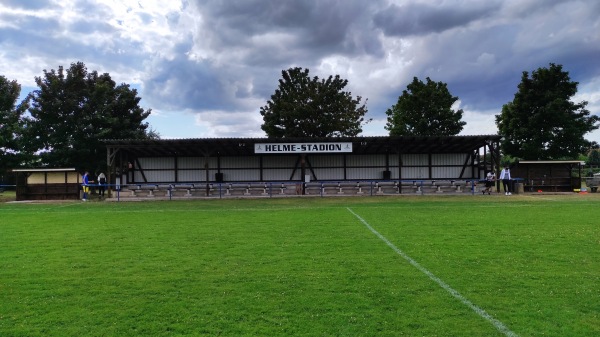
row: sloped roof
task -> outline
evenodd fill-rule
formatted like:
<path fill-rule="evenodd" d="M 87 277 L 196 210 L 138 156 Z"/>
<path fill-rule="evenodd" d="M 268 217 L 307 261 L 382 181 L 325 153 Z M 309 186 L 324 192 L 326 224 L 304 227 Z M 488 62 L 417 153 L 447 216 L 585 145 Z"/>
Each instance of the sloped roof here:
<path fill-rule="evenodd" d="M 158 157 L 165 156 L 169 157 L 212 156 L 254 156 L 254 144 L 261 143 L 315 143 L 338 142 L 353 142 L 353 154 L 372 154 L 395 153 L 411 154 L 444 153 L 468 153 L 499 141 L 502 136 L 494 135 L 480 135 L 478 136 L 399 136 L 377 137 L 342 137 L 320 138 L 210 138 L 184 139 L 138 140 L 116 139 L 102 140 L 109 149 L 121 149 L 133 152 L 139 157 Z"/>

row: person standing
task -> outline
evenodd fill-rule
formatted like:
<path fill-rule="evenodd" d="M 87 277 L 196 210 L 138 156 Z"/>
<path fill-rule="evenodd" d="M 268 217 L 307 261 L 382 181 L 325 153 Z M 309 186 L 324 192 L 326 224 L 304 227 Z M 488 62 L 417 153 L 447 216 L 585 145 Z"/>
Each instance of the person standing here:
<path fill-rule="evenodd" d="M 501 170 L 500 178 L 502 181 L 505 193 L 505 195 L 510 195 L 512 194 L 510 190 L 510 179 L 511 181 L 510 168 L 506 165 L 502 171 Z"/>
<path fill-rule="evenodd" d="M 89 180 L 89 172 L 87 171 L 86 170 L 83 176 L 83 197 L 82 199 L 84 202 L 87 201 L 87 198 L 90 190 L 89 185 L 90 181 Z"/>
<path fill-rule="evenodd" d="M 483 190 L 483 194 L 485 194 L 487 192 L 489 196 L 491 193 L 492 187 L 494 186 L 495 178 L 495 173 L 492 171 L 491 171 L 487 173 L 485 184 L 485 189 Z"/>
<path fill-rule="evenodd" d="M 104 173 L 102 172 L 99 173 L 98 177 L 99 191 L 99 195 L 101 198 L 105 196 L 106 184 L 106 177 Z"/>

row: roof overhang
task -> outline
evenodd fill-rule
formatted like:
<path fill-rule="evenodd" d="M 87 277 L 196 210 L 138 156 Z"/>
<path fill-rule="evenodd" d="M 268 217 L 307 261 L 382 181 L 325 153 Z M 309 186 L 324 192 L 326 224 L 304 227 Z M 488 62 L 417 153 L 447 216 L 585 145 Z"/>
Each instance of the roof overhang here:
<path fill-rule="evenodd" d="M 74 168 L 30 168 L 28 169 L 14 169 L 11 171 L 16 172 L 32 172 L 30 173 L 39 172 L 69 172 L 76 171 L 76 169 Z"/>
<path fill-rule="evenodd" d="M 134 153 L 138 157 L 183 157 L 204 156 L 208 157 L 217 156 L 254 156 L 254 145 L 261 143 L 311 143 L 352 142 L 352 154 L 364 155 L 369 154 L 419 154 L 470 153 L 483 147 L 500 141 L 501 136 L 495 135 L 482 135 L 480 136 L 400 136 L 378 137 L 342 137 L 320 138 L 212 138 L 186 139 L 138 140 L 102 140 L 106 145 L 108 149 L 116 150 L 121 149 Z"/>
<path fill-rule="evenodd" d="M 575 160 L 558 160 L 554 161 L 550 160 L 530 161 L 525 160 L 521 160 L 517 163 L 522 164 L 538 164 L 542 165 L 555 164 L 574 164 L 585 165 L 585 161 Z"/>

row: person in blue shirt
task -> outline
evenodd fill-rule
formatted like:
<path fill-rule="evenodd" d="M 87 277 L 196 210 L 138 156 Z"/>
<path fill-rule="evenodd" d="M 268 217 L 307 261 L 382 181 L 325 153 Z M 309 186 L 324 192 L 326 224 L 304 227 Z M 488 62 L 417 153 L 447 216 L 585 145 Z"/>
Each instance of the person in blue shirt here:
<path fill-rule="evenodd" d="M 90 189 L 89 186 L 90 181 L 89 180 L 89 173 L 90 172 L 86 171 L 83 176 L 83 197 L 82 199 L 84 202 L 88 200 L 87 199 Z"/>

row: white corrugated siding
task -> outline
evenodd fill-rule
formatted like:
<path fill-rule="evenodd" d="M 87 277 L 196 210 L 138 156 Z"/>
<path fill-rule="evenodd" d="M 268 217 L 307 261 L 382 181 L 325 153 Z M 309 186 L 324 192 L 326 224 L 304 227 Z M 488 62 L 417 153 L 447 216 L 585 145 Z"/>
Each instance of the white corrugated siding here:
<path fill-rule="evenodd" d="M 205 170 L 201 170 L 195 169 L 197 170 L 179 170 L 178 173 L 178 182 L 189 182 L 206 181 L 206 172 Z"/>
<path fill-rule="evenodd" d="M 385 166 L 385 155 L 348 155 L 346 163 L 348 167 L 365 166 Z"/>
<path fill-rule="evenodd" d="M 135 169 L 151 170 L 158 169 L 174 169 L 175 158 L 166 157 L 159 157 L 155 158 L 138 158 L 139 166 Z"/>
<path fill-rule="evenodd" d="M 432 179 L 450 179 L 459 177 L 462 170 L 462 167 L 433 167 L 432 170 Z"/>
<path fill-rule="evenodd" d="M 292 175 L 293 169 L 265 169 L 263 172 L 263 179 L 267 181 L 285 181 L 289 180 L 291 173 Z M 298 169 L 295 175 L 299 180 L 300 174 L 300 170 Z"/>
<path fill-rule="evenodd" d="M 258 168 L 260 164 L 260 157 L 225 157 L 220 159 L 221 168 Z M 212 167 L 216 168 L 216 161 Z"/>
<path fill-rule="evenodd" d="M 258 169 L 231 170 L 226 169 L 220 169 L 223 174 L 225 182 L 248 181 L 260 181 L 260 170 Z"/>
<path fill-rule="evenodd" d="M 344 178 L 344 172 L 343 168 L 317 168 L 315 169 L 314 170 L 316 177 L 317 175 L 318 180 L 340 180 Z"/>
<path fill-rule="evenodd" d="M 343 167 L 344 162 L 343 157 L 344 156 L 339 155 L 335 156 L 327 155 L 318 155 L 316 156 L 311 156 L 309 157 L 309 161 L 313 168 L 314 167 Z"/>
<path fill-rule="evenodd" d="M 205 163 L 205 158 L 199 157 L 181 157 L 177 159 L 177 167 L 180 169 L 192 169 L 203 168 Z"/>
<path fill-rule="evenodd" d="M 428 168 L 426 167 L 403 167 L 402 170 L 402 179 L 429 179 L 428 174 Z"/>
<path fill-rule="evenodd" d="M 148 183 L 159 182 L 175 182 L 175 170 L 162 170 L 150 171 L 144 170 L 144 175 L 146 178 Z M 135 182 L 139 183 L 143 183 L 144 181 L 141 171 L 135 171 Z"/>
<path fill-rule="evenodd" d="M 142 174 L 138 169 L 142 169 L 148 182 L 174 182 L 177 175 L 177 182 L 206 182 L 206 163 L 208 159 L 209 181 L 215 181 L 217 171 L 223 173 L 224 181 L 288 181 L 293 172 L 292 180 L 303 180 L 297 155 L 286 155 L 284 156 L 262 156 L 262 178 L 261 174 L 261 157 L 257 156 L 230 157 L 216 158 L 192 157 L 170 158 L 166 157 L 154 158 L 139 158 L 140 167 L 136 167 L 135 174 L 135 182 L 143 182 Z M 426 179 L 453 179 L 459 177 L 468 154 L 431 154 L 432 166 L 431 170 L 432 176 L 429 176 L 429 154 L 389 154 L 387 161 L 385 155 L 348 155 L 334 154 L 330 155 L 307 155 L 306 174 L 311 174 L 311 167 L 318 180 L 334 180 L 383 179 L 383 173 L 387 168 L 391 173 L 391 179 Z M 468 167 L 463 174 L 463 178 L 470 178 L 475 176 L 472 169 Z M 399 159 L 401 159 L 401 174 L 399 174 Z M 346 170 L 343 169 L 345 155 Z M 179 168 L 176 175 L 174 171 L 175 167 Z"/>
<path fill-rule="evenodd" d="M 464 154 L 435 154 L 433 155 L 432 156 L 432 165 L 463 165 L 465 161 L 468 156 Z"/>
<path fill-rule="evenodd" d="M 273 156 L 266 156 L 264 157 L 263 158 L 263 167 L 268 168 L 275 168 L 294 167 L 299 157 L 295 156 L 283 156 L 279 157 Z"/>
<path fill-rule="evenodd" d="M 402 162 L 403 166 L 427 166 L 428 164 L 428 155 L 426 154 L 403 154 L 402 157 Z"/>

